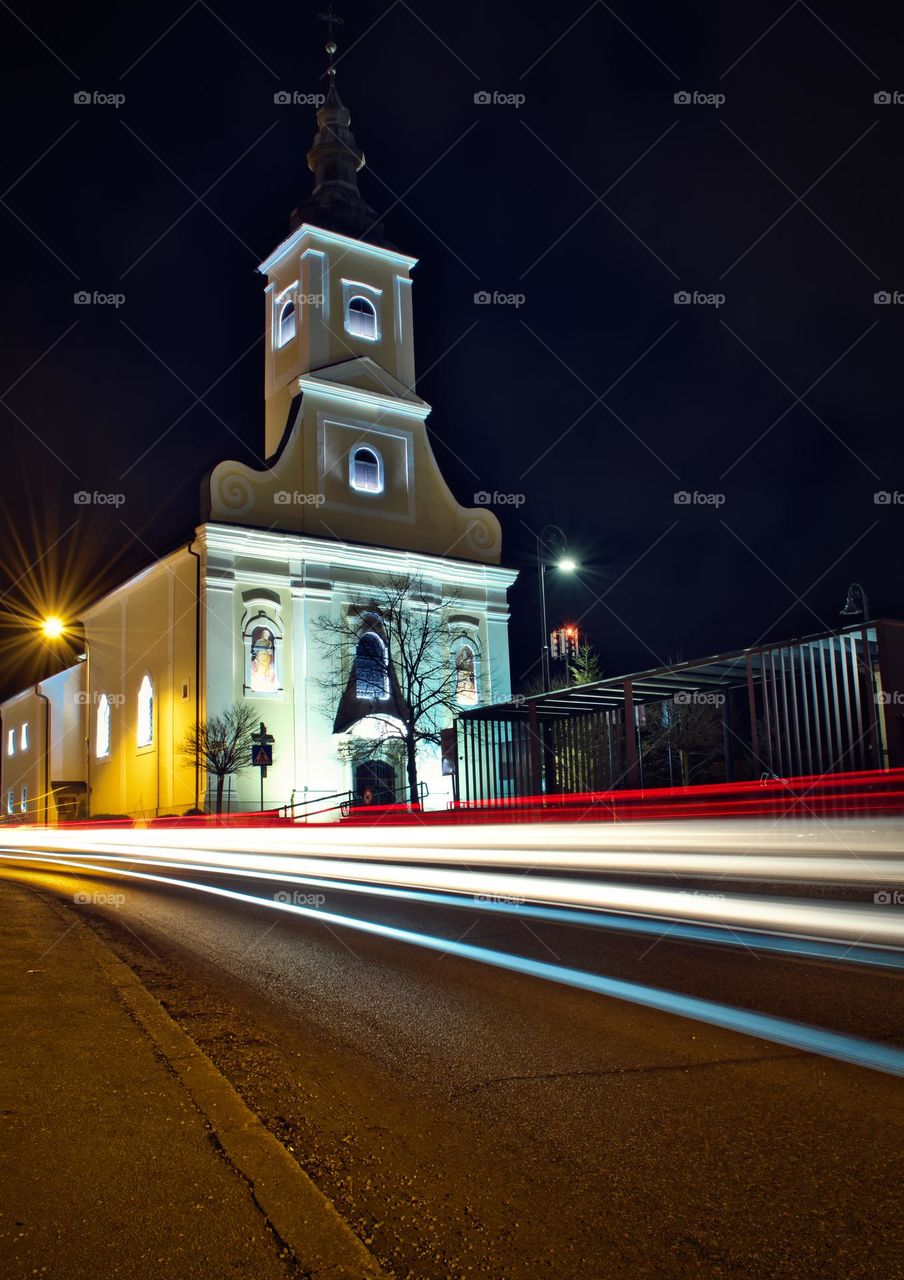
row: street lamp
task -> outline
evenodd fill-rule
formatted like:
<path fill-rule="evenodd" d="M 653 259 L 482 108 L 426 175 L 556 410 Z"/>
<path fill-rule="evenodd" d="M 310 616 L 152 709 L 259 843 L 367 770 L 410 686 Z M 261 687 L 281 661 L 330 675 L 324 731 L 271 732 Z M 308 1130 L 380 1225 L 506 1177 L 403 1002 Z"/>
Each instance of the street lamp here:
<path fill-rule="evenodd" d="M 77 661 L 85 663 L 85 694 L 84 698 L 85 716 L 85 725 L 86 817 L 90 814 L 91 721 L 90 696 L 90 647 L 84 624 L 79 624 L 83 632 L 83 651 L 77 655 Z M 57 640 L 70 634 L 70 629 L 58 615 L 49 615 L 41 621 L 41 632 L 48 640 Z M 50 744 L 49 740 L 44 744 L 48 755 L 48 778 Z"/>
<path fill-rule="evenodd" d="M 854 582 L 848 588 L 845 603 L 839 615 L 843 617 L 855 617 L 862 613 L 864 622 L 869 621 L 869 606 L 866 592 L 860 583 Z"/>
<path fill-rule="evenodd" d="M 540 587 L 541 619 L 541 664 L 543 687 L 545 692 L 550 690 L 549 635 L 547 616 L 545 579 L 547 565 L 543 552 L 549 553 L 557 546 L 562 548 L 553 564 L 564 573 L 575 572 L 579 567 L 578 563 L 565 553 L 565 535 L 559 527 L 554 525 L 547 525 L 537 536 L 536 543 L 538 572 Z"/>

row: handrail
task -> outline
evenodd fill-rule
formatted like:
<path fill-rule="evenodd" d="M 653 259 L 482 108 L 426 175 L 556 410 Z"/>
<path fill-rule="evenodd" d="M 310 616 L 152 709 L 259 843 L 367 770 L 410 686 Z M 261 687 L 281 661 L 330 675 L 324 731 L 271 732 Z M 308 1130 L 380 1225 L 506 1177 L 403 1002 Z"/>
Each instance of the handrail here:
<path fill-rule="evenodd" d="M 367 804 L 355 792 L 351 790 L 299 800 L 292 799 L 277 811 L 280 816 L 296 821 L 306 821 L 311 818 L 338 811 L 341 818 L 348 818 L 352 812 L 361 813 L 369 811 L 384 813 L 389 809 L 399 807 L 400 803 L 407 808 L 410 789 L 408 783 L 391 790 L 392 800 L 386 804 Z M 428 785 L 420 780 L 417 785 L 418 799 L 416 805 L 422 808 L 429 793 Z M 309 805 L 320 805 L 325 807 L 308 809 Z M 328 801 L 336 801 L 339 803 L 327 804 Z M 402 797 L 401 803 L 396 799 Z"/>

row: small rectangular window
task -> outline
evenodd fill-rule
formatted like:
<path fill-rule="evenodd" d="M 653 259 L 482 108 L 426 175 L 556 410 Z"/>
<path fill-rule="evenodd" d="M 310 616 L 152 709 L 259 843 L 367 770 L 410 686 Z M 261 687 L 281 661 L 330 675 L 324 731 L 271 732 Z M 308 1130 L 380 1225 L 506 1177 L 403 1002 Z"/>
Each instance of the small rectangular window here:
<path fill-rule="evenodd" d="M 22 751 L 27 751 L 29 744 L 29 726 L 28 722 L 24 722 L 21 727 L 20 746 Z"/>
<path fill-rule="evenodd" d="M 190 685 L 189 681 L 182 681 L 182 702 L 189 702 L 190 692 Z"/>
<path fill-rule="evenodd" d="M 8 737 L 7 754 L 10 756 L 14 756 L 16 749 L 16 736 L 15 729 L 10 729 L 8 732 Z"/>
<path fill-rule="evenodd" d="M 7 801 L 7 814 L 11 816 L 14 812 L 15 806 L 15 797 L 14 792 L 11 788 L 8 792 Z"/>
<path fill-rule="evenodd" d="M 20 809 L 22 813 L 26 813 L 28 809 L 28 788 L 24 784 L 21 789 L 21 796 Z"/>

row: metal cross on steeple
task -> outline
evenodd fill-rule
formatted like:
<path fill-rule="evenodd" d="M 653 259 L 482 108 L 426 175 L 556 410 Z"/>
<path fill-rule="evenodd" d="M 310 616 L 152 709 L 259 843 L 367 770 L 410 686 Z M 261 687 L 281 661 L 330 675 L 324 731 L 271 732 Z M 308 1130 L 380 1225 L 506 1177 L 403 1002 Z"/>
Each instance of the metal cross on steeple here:
<path fill-rule="evenodd" d="M 335 77 L 334 57 L 337 51 L 337 46 L 334 39 L 334 27 L 343 23 L 343 19 L 335 13 L 331 1 L 325 13 L 318 14 L 318 18 L 326 23 L 328 37 L 325 49 L 329 56 L 330 61 L 327 73 L 330 77 Z"/>

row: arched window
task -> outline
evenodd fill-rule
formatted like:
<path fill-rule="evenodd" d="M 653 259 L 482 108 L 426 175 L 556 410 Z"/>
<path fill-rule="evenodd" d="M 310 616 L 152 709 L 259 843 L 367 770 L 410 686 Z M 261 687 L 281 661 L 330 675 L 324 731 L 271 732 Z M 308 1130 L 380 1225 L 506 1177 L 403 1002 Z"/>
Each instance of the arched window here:
<path fill-rule="evenodd" d="M 389 698 L 389 679 L 386 647 L 380 637 L 374 632 L 366 632 L 357 643 L 355 660 L 356 696 L 363 701 L 383 701 Z"/>
<path fill-rule="evenodd" d="M 475 706 L 478 701 L 478 695 L 476 661 L 474 650 L 469 644 L 464 643 L 459 646 L 455 655 L 456 689 L 456 698 L 459 704 L 466 706 Z"/>
<path fill-rule="evenodd" d="M 98 704 L 96 723 L 96 756 L 99 760 L 109 755 L 110 749 L 111 722 L 110 715 L 110 704 L 106 694 L 102 694 Z"/>
<path fill-rule="evenodd" d="M 139 687 L 138 695 L 137 740 L 138 748 L 152 746 L 154 735 L 154 693 L 153 686 L 150 676 L 146 673 L 143 677 Z"/>
<path fill-rule="evenodd" d="M 296 334 L 296 309 L 294 301 L 288 300 L 283 305 L 279 313 L 277 328 L 277 347 L 284 347 Z"/>
<path fill-rule="evenodd" d="M 346 327 L 350 334 L 372 340 L 377 339 L 377 320 L 376 309 L 370 300 L 360 295 L 354 295 L 349 299 L 347 307 Z"/>
<path fill-rule="evenodd" d="M 250 661 L 250 675 L 249 686 L 252 693 L 259 694 L 277 693 L 279 688 L 274 631 L 267 625 L 255 625 L 251 632 Z"/>
<path fill-rule="evenodd" d="M 383 489 L 383 468 L 382 459 L 377 451 L 369 447 L 358 447 L 351 452 L 350 459 L 350 481 L 352 488 L 358 491 L 372 493 L 381 493 Z"/>

